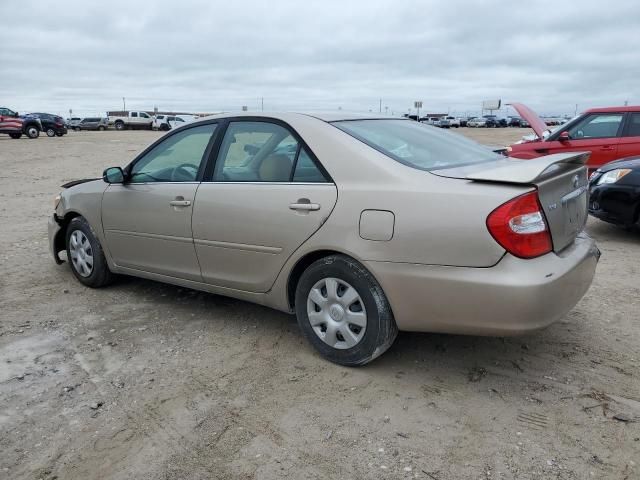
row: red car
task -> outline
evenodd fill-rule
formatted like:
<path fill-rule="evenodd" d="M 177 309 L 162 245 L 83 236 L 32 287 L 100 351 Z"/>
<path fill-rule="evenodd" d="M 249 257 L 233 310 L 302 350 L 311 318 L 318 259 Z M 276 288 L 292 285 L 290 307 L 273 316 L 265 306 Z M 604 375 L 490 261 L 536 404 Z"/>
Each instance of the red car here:
<path fill-rule="evenodd" d="M 550 131 L 544 121 L 534 112 L 524 105 L 514 102 L 513 107 L 523 118 L 529 122 L 537 137 L 533 140 L 515 144 L 507 148 L 507 153 L 510 157 L 526 159 L 535 158 L 546 154 L 586 151 L 592 152 L 588 163 L 589 170 L 593 170 L 607 163 L 622 158 L 640 155 L 640 106 L 611 107 L 589 109 L 569 122 Z"/>

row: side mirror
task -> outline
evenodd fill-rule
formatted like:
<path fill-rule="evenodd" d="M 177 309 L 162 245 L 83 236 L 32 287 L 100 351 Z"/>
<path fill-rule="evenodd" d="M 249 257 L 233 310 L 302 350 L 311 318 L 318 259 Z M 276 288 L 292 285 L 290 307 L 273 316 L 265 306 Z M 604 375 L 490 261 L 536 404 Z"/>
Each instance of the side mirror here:
<path fill-rule="evenodd" d="M 570 140 L 571 138 L 568 131 L 564 131 L 562 132 L 561 132 L 558 138 L 559 141 L 562 142 L 566 142 Z"/>
<path fill-rule="evenodd" d="M 124 183 L 125 178 L 124 173 L 121 167 L 111 167 L 104 170 L 103 174 L 103 178 L 104 182 L 111 184 L 120 184 Z"/>

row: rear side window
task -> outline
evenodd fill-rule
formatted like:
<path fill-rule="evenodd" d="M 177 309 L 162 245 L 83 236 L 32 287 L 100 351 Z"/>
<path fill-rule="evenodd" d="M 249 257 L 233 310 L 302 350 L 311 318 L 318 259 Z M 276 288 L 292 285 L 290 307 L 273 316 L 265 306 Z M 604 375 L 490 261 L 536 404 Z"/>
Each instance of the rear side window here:
<path fill-rule="evenodd" d="M 308 183 L 323 183 L 328 182 L 328 180 L 311 158 L 304 147 L 299 152 L 293 178 L 293 182 Z"/>
<path fill-rule="evenodd" d="M 629 124 L 625 136 L 632 137 L 640 137 L 640 113 L 632 113 L 629 118 Z"/>
<path fill-rule="evenodd" d="M 417 122 L 399 119 L 384 119 L 380 120 L 333 121 L 333 125 L 398 162 L 420 170 L 430 170 L 447 168 L 496 160 L 504 157 L 495 153 L 489 149 L 461 135 L 436 129 Z"/>

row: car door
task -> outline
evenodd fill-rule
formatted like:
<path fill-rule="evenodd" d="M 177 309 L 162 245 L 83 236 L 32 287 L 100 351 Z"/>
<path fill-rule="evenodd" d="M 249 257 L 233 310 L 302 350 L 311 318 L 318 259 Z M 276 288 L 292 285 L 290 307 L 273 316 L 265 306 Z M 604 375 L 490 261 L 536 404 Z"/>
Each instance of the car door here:
<path fill-rule="evenodd" d="M 18 118 L 14 112 L 6 108 L 0 108 L 0 130 L 8 133 L 21 132 L 23 123 L 22 119 Z"/>
<path fill-rule="evenodd" d="M 139 112 L 139 116 L 138 123 L 140 125 L 145 125 L 150 126 L 152 122 L 152 118 L 145 112 Z"/>
<path fill-rule="evenodd" d="M 570 139 L 566 141 L 553 140 L 541 143 L 536 150 L 540 153 L 544 154 L 563 153 L 575 151 L 591 151 L 591 156 L 587 164 L 591 168 L 596 168 L 617 158 L 617 154 L 624 117 L 624 113 L 594 113 L 586 116 L 566 130 L 569 134 Z M 556 138 L 559 132 L 554 134 L 552 138 Z"/>
<path fill-rule="evenodd" d="M 619 141 L 617 154 L 617 158 L 624 158 L 634 156 L 640 156 L 640 113 L 629 113 L 627 119 L 623 134 Z"/>
<path fill-rule="evenodd" d="M 299 137 L 285 125 L 268 121 L 230 121 L 221 141 L 211 179 L 202 183 L 198 188 L 193 217 L 194 243 L 202 271 L 203 281 L 213 285 L 253 292 L 269 291 L 287 258 L 325 222 L 334 207 L 337 197 L 336 187 L 312 153 Z"/>
<path fill-rule="evenodd" d="M 126 170 L 127 181 L 123 184 L 112 184 L 105 191 L 102 202 L 102 220 L 107 247 L 114 261 L 118 266 L 175 277 L 198 281 L 202 279 L 193 243 L 191 221 L 196 191 L 203 172 L 204 160 L 208 154 L 216 127 L 216 122 L 197 126 L 166 136 L 137 158 Z"/>

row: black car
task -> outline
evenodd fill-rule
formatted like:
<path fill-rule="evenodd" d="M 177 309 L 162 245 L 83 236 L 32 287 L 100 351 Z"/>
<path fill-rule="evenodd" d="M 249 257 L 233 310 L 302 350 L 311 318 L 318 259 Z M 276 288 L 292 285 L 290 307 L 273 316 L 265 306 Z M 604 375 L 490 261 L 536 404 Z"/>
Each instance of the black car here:
<path fill-rule="evenodd" d="M 487 115 L 483 117 L 486 121 L 486 125 L 484 125 L 488 128 L 502 128 L 507 127 L 507 123 L 506 119 L 500 118 L 496 116 L 492 115 Z"/>
<path fill-rule="evenodd" d="M 523 122 L 522 118 L 515 116 L 511 116 L 513 117 L 508 117 L 508 119 L 507 123 L 509 127 L 522 127 Z"/>
<path fill-rule="evenodd" d="M 631 157 L 609 163 L 599 168 L 593 172 L 590 178 L 590 183 L 589 213 L 598 219 L 625 227 L 640 227 L 640 157 Z"/>
<path fill-rule="evenodd" d="M 30 115 L 40 119 L 42 126 L 42 130 L 50 137 L 56 136 L 61 137 L 68 132 L 65 122 L 63 118 L 59 116 L 47 113 L 31 113 Z"/>

